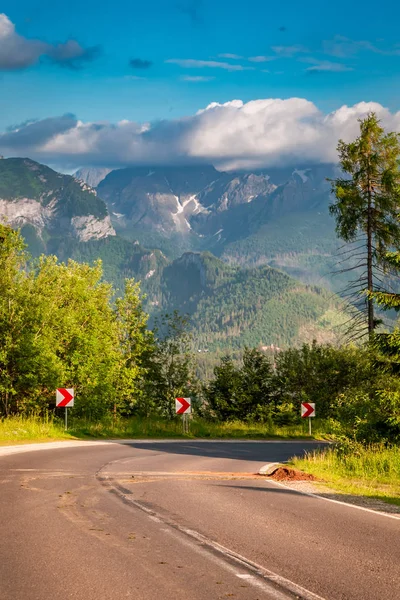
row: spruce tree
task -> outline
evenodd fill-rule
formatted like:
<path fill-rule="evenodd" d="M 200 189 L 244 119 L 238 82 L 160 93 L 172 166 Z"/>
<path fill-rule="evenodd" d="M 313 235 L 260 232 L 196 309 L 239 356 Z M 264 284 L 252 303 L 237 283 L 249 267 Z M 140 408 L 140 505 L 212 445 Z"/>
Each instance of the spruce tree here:
<path fill-rule="evenodd" d="M 400 150 L 399 134 L 392 132 L 386 134 L 375 113 L 371 113 L 364 119 L 360 121 L 360 134 L 354 142 L 346 143 L 341 139 L 338 145 L 339 161 L 345 176 L 332 181 L 332 189 L 337 201 L 330 206 L 330 213 L 335 216 L 337 234 L 346 242 L 355 242 L 348 257 L 354 261 L 348 270 L 363 271 L 358 279 L 350 284 L 349 289 L 354 293 L 364 293 L 366 318 L 368 332 L 370 339 L 378 322 L 374 316 L 374 301 L 373 292 L 377 290 L 385 272 L 387 251 L 400 246 L 399 208 L 400 204 L 400 174 L 399 170 Z"/>
<path fill-rule="evenodd" d="M 373 340 L 373 345 L 378 352 L 380 366 L 384 366 L 394 373 L 400 373 L 400 329 L 397 325 L 392 332 L 387 332 L 375 334 Z M 400 311 L 400 294 L 386 291 L 377 291 L 370 294 L 371 298 L 384 310 L 391 310 Z M 386 262 L 395 269 L 400 270 L 400 252 L 391 252 L 386 255 Z"/>

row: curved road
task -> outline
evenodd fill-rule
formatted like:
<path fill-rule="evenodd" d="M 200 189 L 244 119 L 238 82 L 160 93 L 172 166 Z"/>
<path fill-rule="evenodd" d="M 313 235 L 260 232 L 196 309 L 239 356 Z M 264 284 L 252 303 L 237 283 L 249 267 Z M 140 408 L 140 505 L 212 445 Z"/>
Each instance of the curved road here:
<path fill-rule="evenodd" d="M 133 441 L 128 443 L 102 443 L 68 444 L 33 452 L 26 451 L 0 457 L 0 556 L 0 600 L 213 600 L 229 598 L 244 600 L 287 600 L 295 598 L 310 600 L 397 600 L 400 596 L 400 520 L 298 493 L 253 475 L 267 462 L 282 461 L 316 445 L 304 442 Z"/>

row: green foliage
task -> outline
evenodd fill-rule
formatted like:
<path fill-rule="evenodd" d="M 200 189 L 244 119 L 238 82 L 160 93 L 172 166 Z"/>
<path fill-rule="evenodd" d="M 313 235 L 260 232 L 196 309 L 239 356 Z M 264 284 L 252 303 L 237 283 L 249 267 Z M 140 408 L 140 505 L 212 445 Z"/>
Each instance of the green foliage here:
<path fill-rule="evenodd" d="M 258 420 L 272 422 L 273 409 L 274 407 L 272 389 L 272 367 L 270 361 L 264 353 L 256 349 L 245 348 L 241 368 L 237 368 L 229 357 L 224 357 L 220 365 L 214 368 L 214 378 L 205 388 L 204 392 L 207 405 L 207 411 L 221 420 Z"/>
<path fill-rule="evenodd" d="M 78 401 L 74 412 L 98 417 L 117 405 L 121 409 L 137 401 L 139 385 L 144 373 L 143 359 L 151 346 L 151 335 L 146 329 L 147 316 L 142 310 L 138 285 L 131 281 L 126 282 L 125 293 L 114 308 L 112 302 L 113 290 L 110 285 L 102 282 L 101 262 L 92 267 L 72 261 L 60 264 L 55 257 L 42 257 L 32 264 L 28 272 L 21 236 L 8 227 L 0 226 L 0 284 L 3 293 L 0 297 L 0 403 L 2 414 L 37 412 L 45 412 L 54 402 L 55 388 L 60 387 L 74 387 Z"/>
<path fill-rule="evenodd" d="M 370 357 L 368 351 L 354 347 L 348 347 L 336 348 L 332 346 L 320 346 L 315 342 L 311 345 L 304 344 L 299 350 L 293 348 L 279 354 L 276 358 L 276 366 L 275 379 L 277 396 L 284 402 L 291 402 L 299 405 L 300 402 L 315 402 L 317 406 L 317 413 L 319 417 L 324 418 L 337 417 L 335 399 L 342 395 L 346 396 L 349 390 L 355 389 L 367 393 L 373 380 L 373 376 Z"/>
<path fill-rule="evenodd" d="M 344 172 L 350 175 L 349 179 L 340 178 L 332 182 L 332 189 L 337 199 L 330 209 L 337 222 L 337 231 L 340 237 L 347 241 L 354 241 L 360 228 L 365 234 L 371 225 L 375 242 L 375 251 L 378 258 L 382 258 L 393 244 L 400 241 L 400 229 L 398 223 L 398 207 L 400 199 L 400 176 L 399 167 L 400 147 L 399 134 L 392 132 L 387 134 L 380 125 L 375 113 L 370 113 L 364 120 L 360 120 L 360 135 L 355 141 L 347 144 L 341 139 L 338 145 L 340 164 Z"/>
<path fill-rule="evenodd" d="M 147 377 L 144 385 L 145 397 L 140 413 L 149 414 L 152 410 L 170 418 L 175 417 L 175 397 L 196 397 L 198 388 L 193 357 L 191 350 L 191 337 L 188 330 L 189 322 L 187 317 L 179 315 L 176 310 L 172 313 L 163 315 L 156 324 L 155 333 L 155 345 L 148 365 Z"/>
<path fill-rule="evenodd" d="M 258 420 L 283 425 L 300 423 L 300 402 L 315 402 L 318 417 L 330 424 L 331 433 L 365 443 L 381 441 L 400 442 L 400 380 L 376 367 L 376 356 L 369 348 L 321 346 L 315 342 L 311 345 L 304 344 L 300 349 L 290 349 L 276 354 L 273 372 L 269 359 L 259 351 L 246 349 L 240 364 L 225 356 L 214 370 L 214 376 L 204 388 L 205 414 L 221 420 L 237 419 L 254 421 Z"/>
<path fill-rule="evenodd" d="M 320 340 L 333 341 L 338 337 L 340 318 L 334 318 L 335 323 L 326 316 L 341 315 L 342 322 L 346 319 L 340 299 L 315 286 L 304 286 L 284 273 L 266 266 L 250 269 L 229 266 L 208 253 L 189 253 L 165 268 L 161 282 L 162 288 L 161 305 L 163 309 L 177 309 L 190 315 L 196 350 L 214 352 L 219 350 L 230 351 L 242 350 L 244 346 L 253 347 L 273 344 L 285 347 L 304 341 L 311 341 L 314 337 Z"/>
<path fill-rule="evenodd" d="M 332 190 L 336 197 L 336 202 L 331 205 L 330 210 L 336 219 L 336 229 L 339 236 L 347 242 L 361 242 L 350 255 L 358 261 L 357 268 L 363 267 L 364 271 L 357 280 L 359 292 L 368 292 L 366 306 L 366 315 L 368 330 L 370 337 L 379 323 L 374 317 L 373 293 L 379 285 L 380 277 L 386 263 L 387 252 L 394 247 L 398 248 L 400 244 L 400 228 L 398 214 L 400 199 L 400 137 L 398 133 L 385 133 L 375 113 L 370 113 L 364 120 L 360 120 L 360 135 L 354 142 L 348 143 L 340 140 L 338 147 L 340 165 L 348 177 L 332 181 Z"/>

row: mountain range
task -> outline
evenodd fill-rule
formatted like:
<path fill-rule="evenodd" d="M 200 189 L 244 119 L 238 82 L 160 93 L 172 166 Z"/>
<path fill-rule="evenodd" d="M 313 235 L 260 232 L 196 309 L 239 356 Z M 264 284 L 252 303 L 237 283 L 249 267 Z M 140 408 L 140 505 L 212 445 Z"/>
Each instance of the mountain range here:
<path fill-rule="evenodd" d="M 96 191 L 84 182 L 71 176 L 58 173 L 46 166 L 29 159 L 11 158 L 9 159 L 0 159 L 0 213 L 2 220 L 14 227 L 20 228 L 30 244 L 33 253 L 45 252 L 53 246 L 51 241 L 68 236 L 80 242 L 85 242 L 91 239 L 102 239 L 115 234 L 105 203 L 97 195 Z"/>
<path fill-rule="evenodd" d="M 137 240 L 144 246 L 155 245 L 172 258 L 177 258 L 185 251 L 210 251 L 226 262 L 242 266 L 256 266 L 265 264 L 279 268 L 307 283 L 319 284 L 338 291 L 343 283 L 330 275 L 334 269 L 334 255 L 338 245 L 334 221 L 329 214 L 328 207 L 331 200 L 329 180 L 339 175 L 336 165 L 318 165 L 306 168 L 290 169 L 271 169 L 267 171 L 227 173 L 217 171 L 213 166 L 134 168 L 115 170 L 105 175 L 103 170 L 85 170 L 86 180 L 101 178 L 97 187 L 98 194 L 106 202 L 115 231 L 127 239 Z"/>
<path fill-rule="evenodd" d="M 146 297 L 145 305 L 152 319 L 163 312 L 176 309 L 191 316 L 197 351 L 216 353 L 228 350 L 238 351 L 245 345 L 265 347 L 285 347 L 314 339 L 333 342 L 337 336 L 336 328 L 343 321 L 342 306 L 339 298 L 322 287 L 332 287 L 332 280 L 328 275 L 337 243 L 333 220 L 329 217 L 330 185 L 326 178 L 335 177 L 336 169 L 332 164 L 305 168 L 233 173 L 218 172 L 213 166 L 177 167 L 138 167 L 114 170 L 83 169 L 73 176 L 58 173 L 29 159 L 0 159 L 0 214 L 11 226 L 20 228 L 33 254 L 54 253 L 62 260 L 70 258 L 91 262 L 100 257 L 103 261 L 105 278 L 113 281 L 121 290 L 124 278 L 133 277 L 140 281 Z"/>

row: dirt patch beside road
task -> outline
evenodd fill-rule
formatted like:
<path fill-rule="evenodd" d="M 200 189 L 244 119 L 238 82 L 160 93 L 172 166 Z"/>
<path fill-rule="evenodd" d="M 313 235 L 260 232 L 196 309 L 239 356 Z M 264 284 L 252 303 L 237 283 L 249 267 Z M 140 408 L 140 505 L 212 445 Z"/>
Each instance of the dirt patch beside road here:
<path fill-rule="evenodd" d="M 273 479 L 279 481 L 319 481 L 314 475 L 303 472 L 299 470 L 288 467 L 282 467 L 277 468 L 272 474 L 268 476 L 269 479 Z"/>

